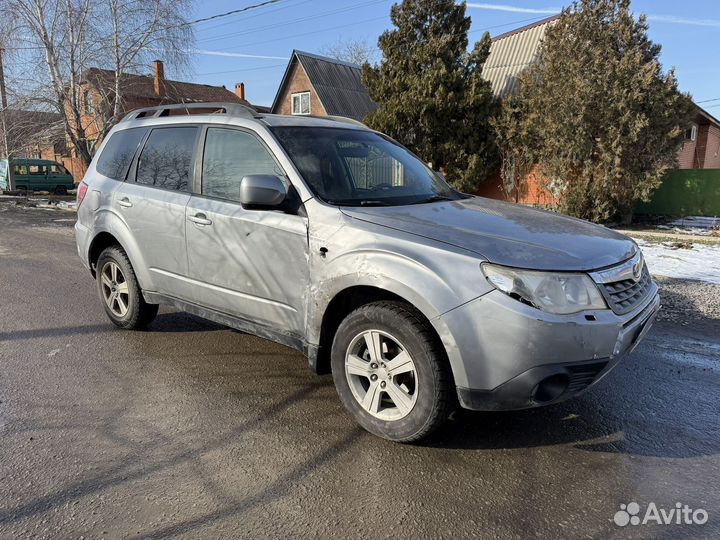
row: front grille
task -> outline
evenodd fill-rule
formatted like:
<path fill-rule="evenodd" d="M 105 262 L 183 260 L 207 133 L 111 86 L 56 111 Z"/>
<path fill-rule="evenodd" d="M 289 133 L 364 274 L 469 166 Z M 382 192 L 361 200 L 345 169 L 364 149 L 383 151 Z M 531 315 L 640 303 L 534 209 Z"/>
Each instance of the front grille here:
<path fill-rule="evenodd" d="M 604 295 L 610 306 L 613 311 L 618 314 L 624 314 L 630 311 L 647 296 L 651 288 L 651 278 L 647 266 L 643 263 L 643 270 L 640 278 L 637 282 L 632 278 L 604 284 Z"/>
<path fill-rule="evenodd" d="M 566 392 L 576 393 L 588 387 L 605 367 L 607 365 L 607 361 L 603 361 L 597 362 L 568 366 L 570 373 L 570 380 Z"/>

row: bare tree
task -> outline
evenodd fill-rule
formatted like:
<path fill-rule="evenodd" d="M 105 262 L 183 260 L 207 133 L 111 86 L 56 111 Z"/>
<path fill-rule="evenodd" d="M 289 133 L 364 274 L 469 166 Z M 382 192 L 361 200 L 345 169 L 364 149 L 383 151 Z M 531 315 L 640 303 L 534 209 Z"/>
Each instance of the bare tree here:
<path fill-rule="evenodd" d="M 3 0 L 0 9 L 0 17 L 14 21 L 18 43 L 22 44 L 22 70 L 33 66 L 42 67 L 46 75 L 38 86 L 44 87 L 43 100 L 60 113 L 67 136 L 77 155 L 86 166 L 90 163 L 96 146 L 123 113 L 124 95 L 123 76 L 149 64 L 151 57 L 160 55 L 180 66 L 185 65 L 188 46 L 192 43 L 192 30 L 183 15 L 189 12 L 187 0 Z M 108 69 L 113 75 L 88 81 L 86 77 L 91 66 Z M 92 83 L 92 93 L 87 92 L 88 82 Z"/>
<path fill-rule="evenodd" d="M 321 50 L 321 54 L 336 59 L 354 64 L 361 65 L 366 63 L 373 64 L 376 62 L 379 52 L 377 48 L 366 41 L 361 39 L 355 40 L 345 40 L 339 39 L 336 43 L 324 46 Z"/>

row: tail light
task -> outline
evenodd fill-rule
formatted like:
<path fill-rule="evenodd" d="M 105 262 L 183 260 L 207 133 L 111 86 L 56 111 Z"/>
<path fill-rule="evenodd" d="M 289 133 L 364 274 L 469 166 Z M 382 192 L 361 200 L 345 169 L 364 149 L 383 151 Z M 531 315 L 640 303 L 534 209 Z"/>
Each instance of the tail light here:
<path fill-rule="evenodd" d="M 78 185 L 77 196 L 77 207 L 79 208 L 85 197 L 88 189 L 88 185 L 84 182 L 81 182 L 79 186 Z"/>

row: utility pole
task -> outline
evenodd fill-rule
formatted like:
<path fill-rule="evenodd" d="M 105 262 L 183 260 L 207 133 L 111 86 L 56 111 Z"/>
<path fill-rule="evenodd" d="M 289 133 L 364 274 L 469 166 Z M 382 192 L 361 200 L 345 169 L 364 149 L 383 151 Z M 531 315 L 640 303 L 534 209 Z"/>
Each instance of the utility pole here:
<path fill-rule="evenodd" d="M 4 111 L 7 107 L 7 99 L 5 83 L 4 76 L 3 57 L 4 53 L 4 49 L 0 47 L 0 102 L 1 110 Z"/>
<path fill-rule="evenodd" d="M 10 164 L 9 145 L 6 121 L 7 97 L 4 75 L 3 59 L 4 51 L 0 46 L 0 129 L 2 133 L 3 152 L 4 156 L 8 161 L 7 166 L 8 186 L 11 190 L 14 189 L 14 176 Z"/>

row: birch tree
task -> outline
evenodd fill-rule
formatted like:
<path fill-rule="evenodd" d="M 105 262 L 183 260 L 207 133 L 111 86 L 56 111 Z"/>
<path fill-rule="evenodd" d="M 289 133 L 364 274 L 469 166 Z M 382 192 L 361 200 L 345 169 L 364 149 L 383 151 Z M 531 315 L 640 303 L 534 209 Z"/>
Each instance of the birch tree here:
<path fill-rule="evenodd" d="M 189 12 L 189 0 L 3 0 L 0 10 L 0 16 L 14 21 L 20 49 L 24 51 L 22 69 L 37 67 L 45 73 L 40 78 L 46 91 L 43 100 L 61 115 L 67 137 L 81 161 L 88 166 L 98 144 L 122 114 L 125 101 L 123 77 L 129 73 L 146 71 L 152 59 L 160 57 L 179 68 L 186 66 L 188 47 L 192 44 L 193 32 L 184 15 Z M 93 88 L 99 98 L 92 102 L 92 115 L 83 115 L 88 106 L 84 92 L 85 77 L 92 66 L 109 70 L 113 76 L 93 79 Z"/>

